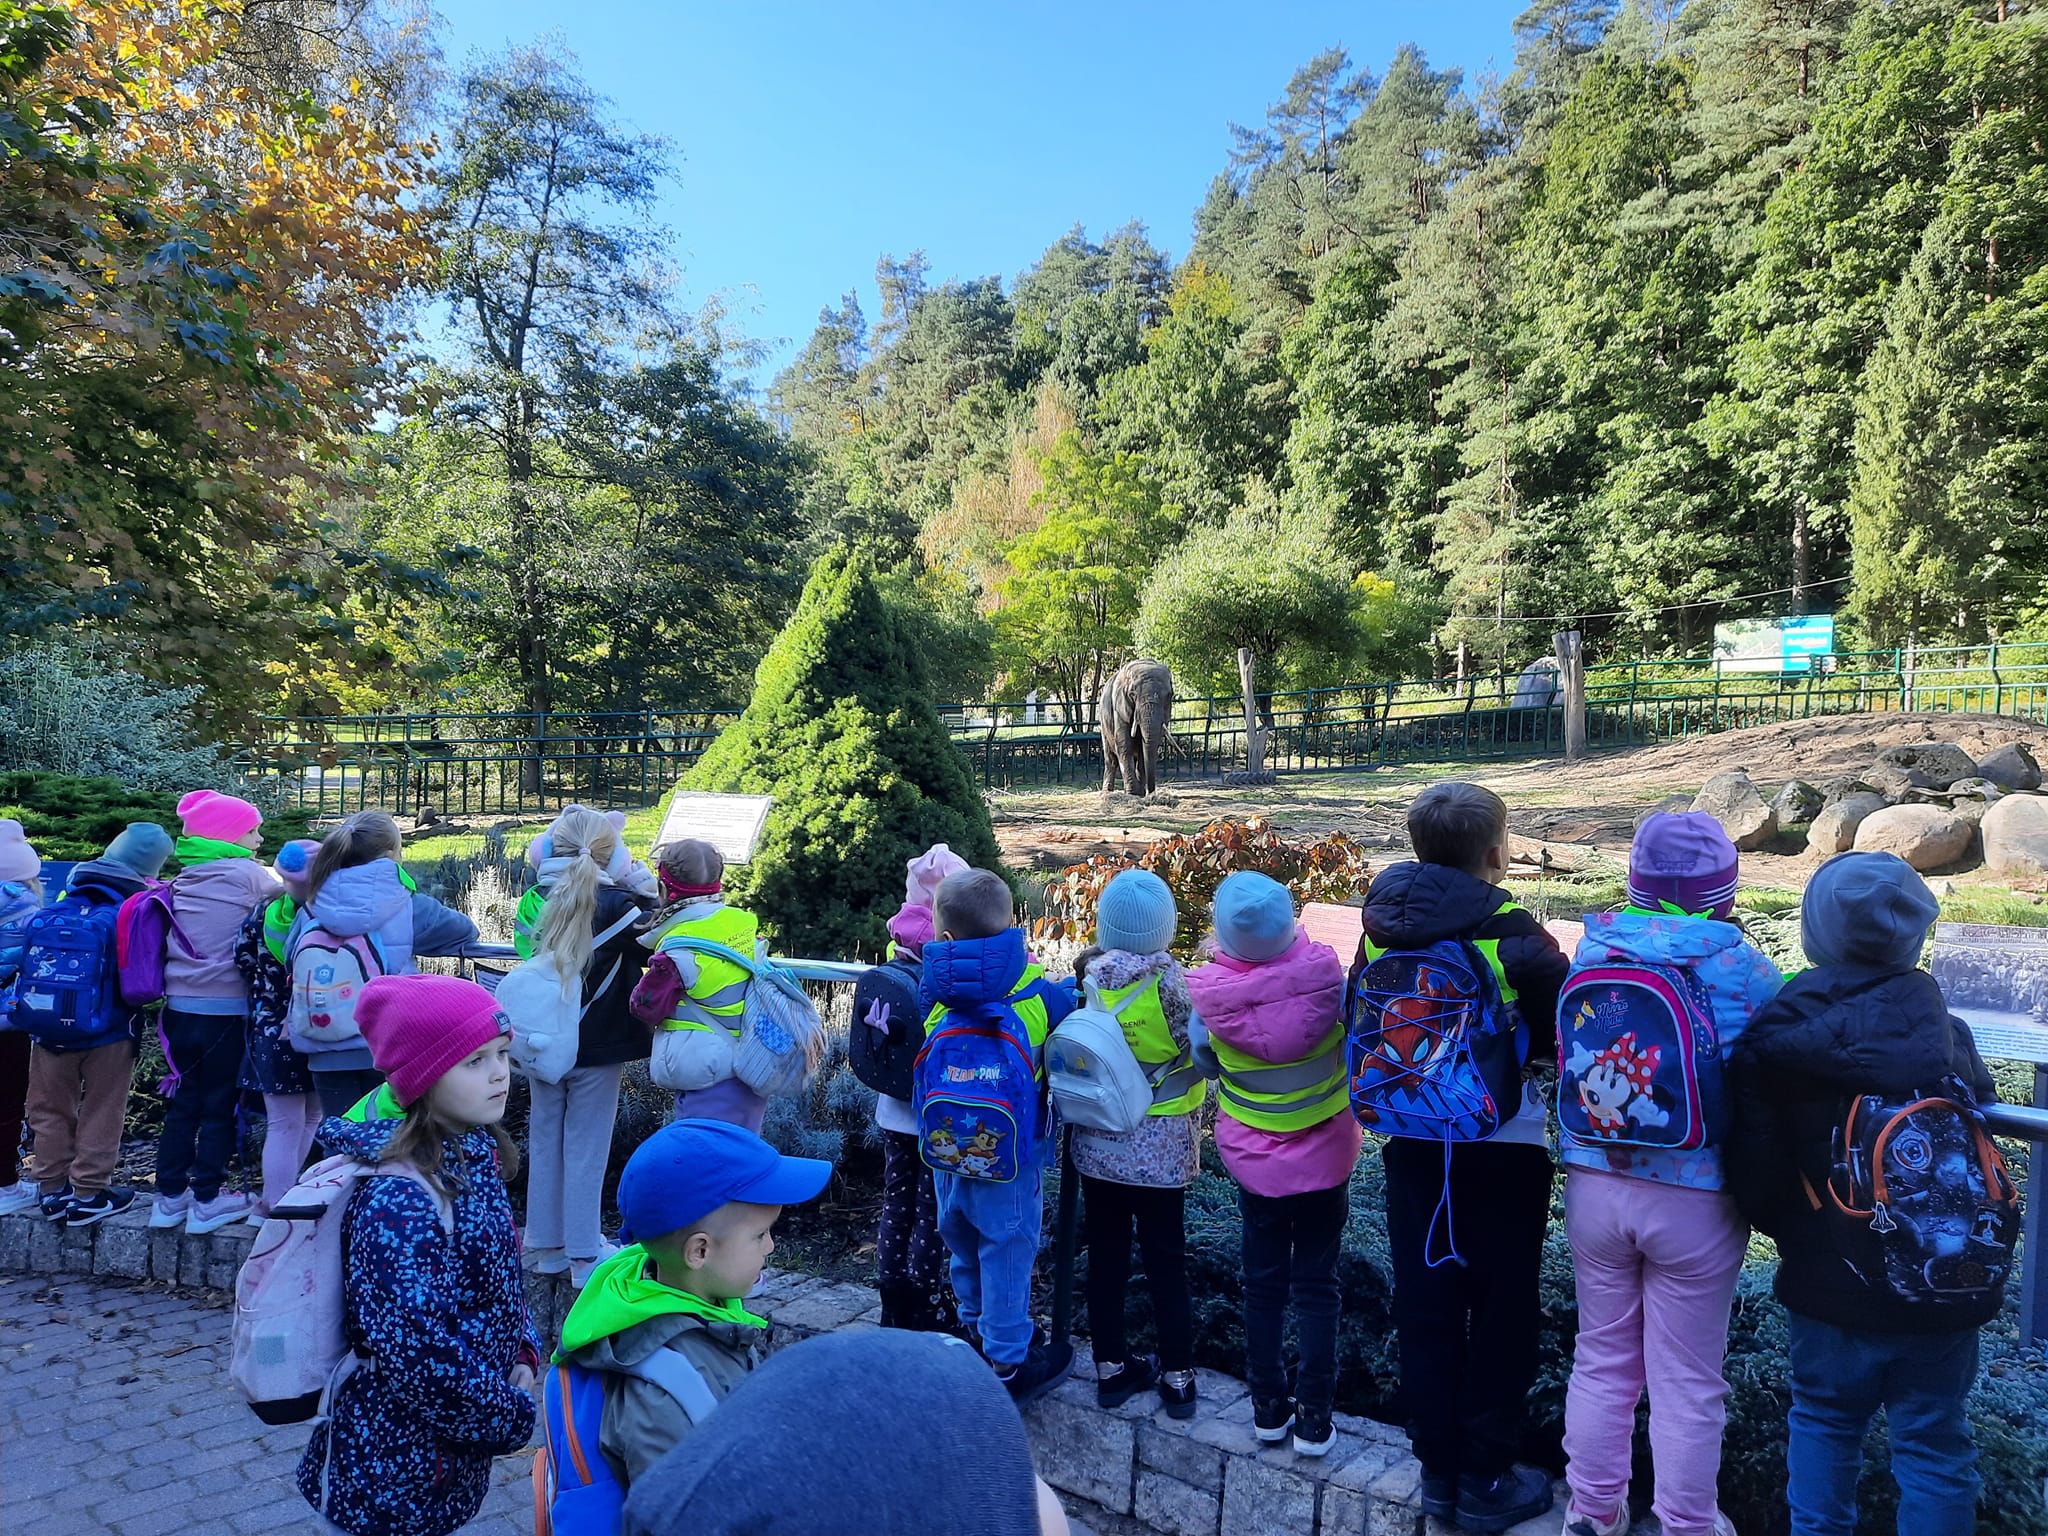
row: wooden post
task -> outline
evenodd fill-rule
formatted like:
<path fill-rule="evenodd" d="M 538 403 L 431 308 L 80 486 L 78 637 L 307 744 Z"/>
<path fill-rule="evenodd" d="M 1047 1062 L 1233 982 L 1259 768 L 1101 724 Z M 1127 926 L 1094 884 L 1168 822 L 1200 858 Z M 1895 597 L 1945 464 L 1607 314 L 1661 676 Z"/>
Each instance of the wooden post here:
<path fill-rule="evenodd" d="M 1903 707 L 1906 712 L 1913 712 L 1917 703 L 1917 632 L 1909 632 L 1903 663 L 1902 678 Z"/>
<path fill-rule="evenodd" d="M 1264 773 L 1264 736 L 1258 724 L 1253 679 L 1253 654 L 1250 649 L 1241 647 L 1238 651 L 1238 662 L 1243 693 L 1248 774 L 1257 775 Z"/>
<path fill-rule="evenodd" d="M 1556 633 L 1553 637 L 1554 649 L 1564 675 L 1565 699 L 1565 759 L 1569 764 L 1583 760 L 1586 752 L 1587 728 L 1585 704 L 1585 681 L 1580 630 Z"/>

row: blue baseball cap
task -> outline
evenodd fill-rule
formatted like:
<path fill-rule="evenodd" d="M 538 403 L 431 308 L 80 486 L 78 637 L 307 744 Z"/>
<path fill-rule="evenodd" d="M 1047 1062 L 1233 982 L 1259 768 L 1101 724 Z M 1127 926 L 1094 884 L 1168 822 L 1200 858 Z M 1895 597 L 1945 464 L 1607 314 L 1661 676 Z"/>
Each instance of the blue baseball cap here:
<path fill-rule="evenodd" d="M 721 1206 L 734 1201 L 783 1207 L 814 1199 L 822 1192 L 833 1171 L 830 1161 L 784 1156 L 761 1137 L 735 1124 L 705 1119 L 685 1119 L 668 1124 L 646 1139 L 628 1160 L 619 1180 L 617 1199 L 622 1218 L 621 1240 L 635 1242 L 687 1229 Z"/>

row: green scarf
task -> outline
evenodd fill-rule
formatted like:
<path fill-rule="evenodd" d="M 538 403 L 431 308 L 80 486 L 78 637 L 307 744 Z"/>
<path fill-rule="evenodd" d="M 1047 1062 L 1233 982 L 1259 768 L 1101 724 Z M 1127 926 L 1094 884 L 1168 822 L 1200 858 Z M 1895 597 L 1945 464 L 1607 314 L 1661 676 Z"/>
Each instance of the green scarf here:
<path fill-rule="evenodd" d="M 228 858 L 253 858 L 253 850 L 239 844 L 187 835 L 176 838 L 174 846 L 176 857 L 187 868 Z"/>
<path fill-rule="evenodd" d="M 595 1269 L 562 1324 L 561 1344 L 554 1357 L 558 1363 L 591 1343 L 615 1335 L 652 1318 L 667 1315 L 689 1315 L 710 1322 L 767 1328 L 767 1321 L 745 1309 L 743 1297 L 717 1303 L 674 1288 L 647 1275 L 648 1254 L 642 1245 L 627 1246 Z"/>

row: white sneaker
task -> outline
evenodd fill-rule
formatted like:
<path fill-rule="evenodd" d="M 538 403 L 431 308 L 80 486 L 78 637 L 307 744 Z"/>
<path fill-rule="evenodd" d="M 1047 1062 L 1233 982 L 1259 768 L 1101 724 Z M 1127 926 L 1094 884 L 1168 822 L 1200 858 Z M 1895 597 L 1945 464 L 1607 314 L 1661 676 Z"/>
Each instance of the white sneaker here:
<path fill-rule="evenodd" d="M 28 1181 L 19 1181 L 13 1184 L 0 1187 L 0 1216 L 22 1213 L 39 1209 L 40 1199 L 40 1189 L 38 1184 Z"/>
<path fill-rule="evenodd" d="M 594 1270 L 618 1252 L 618 1245 L 600 1239 L 599 1252 L 595 1258 L 568 1260 L 568 1267 L 572 1288 L 578 1290 L 583 1289 Z"/>
<path fill-rule="evenodd" d="M 252 1197 L 243 1192 L 223 1190 L 211 1201 L 193 1202 L 186 1219 L 185 1230 L 192 1235 L 204 1235 L 244 1219 L 253 1207 Z"/>
<path fill-rule="evenodd" d="M 184 1225 L 192 1205 L 190 1191 L 173 1196 L 156 1195 L 148 1224 L 150 1228 L 165 1229 Z"/>
<path fill-rule="evenodd" d="M 562 1248 L 530 1248 L 522 1253 L 522 1265 L 528 1272 L 541 1276 L 553 1276 L 566 1273 L 571 1265 Z"/>
<path fill-rule="evenodd" d="M 1629 1508 L 1625 1501 L 1619 1511 L 1609 1520 L 1604 1522 L 1580 1512 L 1575 1505 L 1568 1504 L 1563 1527 L 1563 1536 L 1627 1536 L 1631 1524 Z"/>

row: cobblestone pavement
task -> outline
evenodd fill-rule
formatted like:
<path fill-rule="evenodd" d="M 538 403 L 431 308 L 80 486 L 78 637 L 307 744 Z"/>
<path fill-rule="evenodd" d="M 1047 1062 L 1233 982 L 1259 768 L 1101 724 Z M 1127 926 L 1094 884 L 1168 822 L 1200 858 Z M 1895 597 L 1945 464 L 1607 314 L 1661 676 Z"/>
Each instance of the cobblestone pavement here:
<path fill-rule="evenodd" d="M 309 1431 L 305 1425 L 266 1429 L 248 1409 L 226 1379 L 230 1318 L 217 1293 L 178 1292 L 75 1276 L 0 1277 L 0 1531 L 52 1536 L 163 1536 L 167 1533 L 310 1533 L 320 1529 L 292 1480 Z M 532 1532 L 530 1454 L 498 1461 L 492 1493 L 468 1531 L 481 1536 L 515 1536 Z"/>

